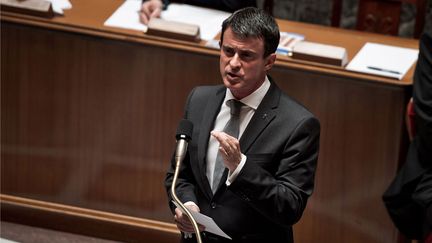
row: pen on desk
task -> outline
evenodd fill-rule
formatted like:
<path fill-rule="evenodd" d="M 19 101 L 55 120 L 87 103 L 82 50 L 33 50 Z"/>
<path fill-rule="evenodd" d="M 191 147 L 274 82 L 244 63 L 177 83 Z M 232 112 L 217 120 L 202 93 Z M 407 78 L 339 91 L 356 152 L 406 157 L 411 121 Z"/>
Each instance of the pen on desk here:
<path fill-rule="evenodd" d="M 368 69 L 376 70 L 377 71 L 386 72 L 394 74 L 400 75 L 401 73 L 397 71 L 386 69 L 373 66 L 367 66 Z"/>

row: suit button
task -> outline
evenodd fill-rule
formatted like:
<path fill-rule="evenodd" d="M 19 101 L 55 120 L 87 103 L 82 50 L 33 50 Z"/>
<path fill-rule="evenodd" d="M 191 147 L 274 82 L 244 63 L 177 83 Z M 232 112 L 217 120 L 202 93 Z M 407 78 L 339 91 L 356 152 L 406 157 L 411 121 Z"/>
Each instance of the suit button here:
<path fill-rule="evenodd" d="M 211 208 L 214 209 L 216 208 L 216 203 L 212 202 L 211 204 Z"/>

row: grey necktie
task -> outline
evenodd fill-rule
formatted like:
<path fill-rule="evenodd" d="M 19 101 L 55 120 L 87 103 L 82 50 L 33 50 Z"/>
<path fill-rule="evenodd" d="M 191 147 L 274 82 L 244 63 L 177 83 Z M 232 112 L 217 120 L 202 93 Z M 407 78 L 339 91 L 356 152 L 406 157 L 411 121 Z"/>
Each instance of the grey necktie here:
<path fill-rule="evenodd" d="M 223 131 L 233 137 L 238 138 L 239 134 L 239 127 L 240 121 L 239 117 L 241 108 L 244 104 L 237 100 L 233 99 L 227 101 L 227 105 L 230 107 L 230 111 L 231 115 L 230 119 L 224 128 Z M 223 158 L 219 151 L 218 151 L 215 163 L 215 167 L 213 176 L 212 189 L 213 193 L 215 193 L 217 189 L 219 184 L 225 168 Z"/>

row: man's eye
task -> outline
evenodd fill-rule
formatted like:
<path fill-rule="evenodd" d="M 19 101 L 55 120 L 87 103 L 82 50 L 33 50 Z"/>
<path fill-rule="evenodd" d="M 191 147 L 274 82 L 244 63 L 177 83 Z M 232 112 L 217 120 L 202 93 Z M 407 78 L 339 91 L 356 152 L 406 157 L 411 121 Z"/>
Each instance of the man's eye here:
<path fill-rule="evenodd" d="M 248 60 L 252 59 L 253 57 L 252 53 L 246 52 L 240 54 L 241 59 Z"/>
<path fill-rule="evenodd" d="M 243 58 L 250 58 L 251 56 L 251 54 L 249 53 L 242 53 L 241 56 Z"/>
<path fill-rule="evenodd" d="M 234 55 L 234 50 L 231 48 L 225 48 L 223 49 L 225 54 L 230 56 L 233 55 Z"/>

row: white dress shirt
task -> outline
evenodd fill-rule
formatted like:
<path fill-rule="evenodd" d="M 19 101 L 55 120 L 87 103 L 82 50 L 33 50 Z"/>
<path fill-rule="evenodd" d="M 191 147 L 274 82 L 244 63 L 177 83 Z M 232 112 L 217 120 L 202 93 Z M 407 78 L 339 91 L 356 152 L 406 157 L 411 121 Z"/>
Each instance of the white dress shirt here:
<path fill-rule="evenodd" d="M 241 109 L 240 114 L 239 141 L 246 128 L 259 105 L 270 87 L 270 82 L 266 76 L 266 78 L 262 85 L 250 95 L 240 100 L 244 105 Z M 211 186 L 213 181 L 213 175 L 217 154 L 219 151 L 219 142 L 212 136 L 210 136 L 208 149 L 207 150 L 207 161 L 206 174 Z M 227 89 L 224 101 L 222 103 L 220 111 L 215 121 L 215 124 L 213 130 L 216 131 L 222 131 L 230 118 L 230 107 L 226 104 L 227 101 L 235 98 L 229 89 Z M 240 163 L 234 171 L 230 171 L 227 179 L 226 184 L 228 186 L 234 181 L 238 174 L 241 170 L 246 162 L 246 156 L 242 153 L 242 158 Z"/>

